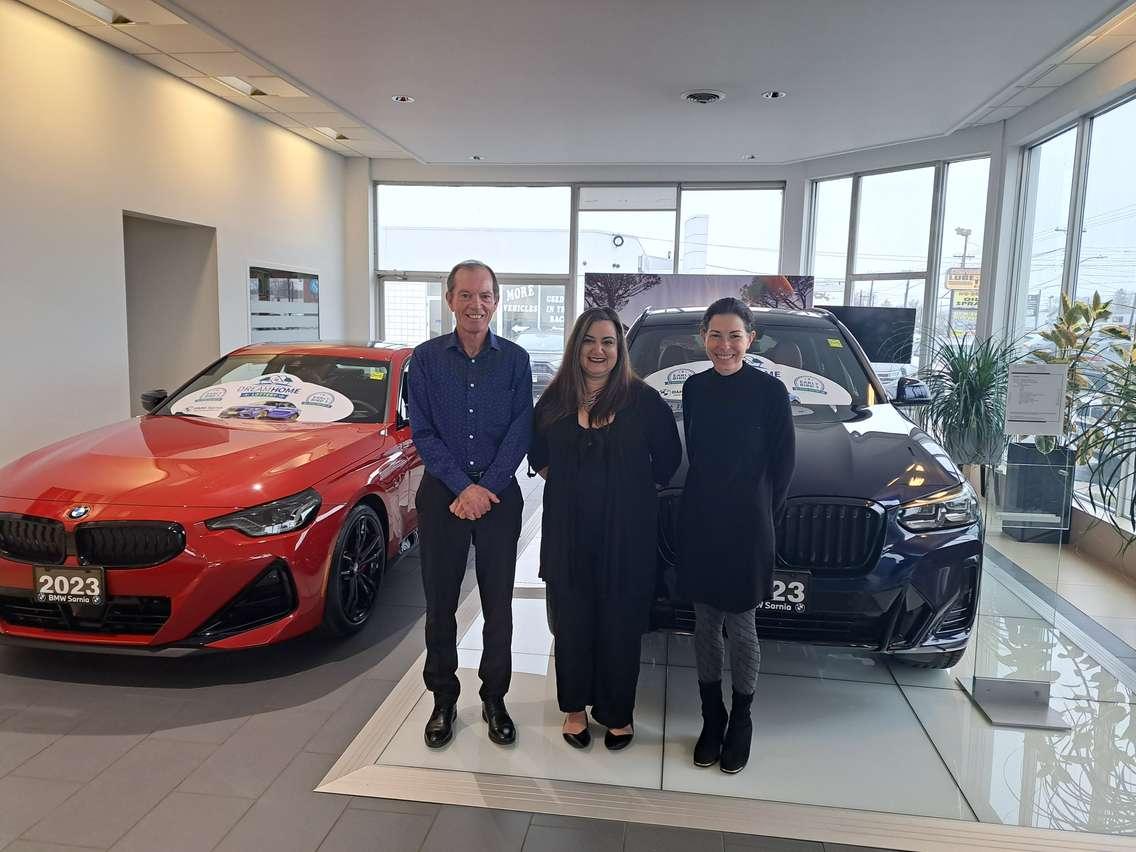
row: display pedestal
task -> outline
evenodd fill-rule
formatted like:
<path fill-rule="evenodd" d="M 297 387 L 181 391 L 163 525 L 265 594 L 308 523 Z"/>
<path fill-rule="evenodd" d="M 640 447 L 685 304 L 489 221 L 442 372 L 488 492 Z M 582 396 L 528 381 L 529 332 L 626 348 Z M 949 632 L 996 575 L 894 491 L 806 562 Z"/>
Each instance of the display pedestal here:
<path fill-rule="evenodd" d="M 960 685 L 993 726 L 1017 727 L 1061 731 L 1068 731 L 1071 727 L 1061 713 L 1052 709 L 1050 705 L 1050 683 L 1042 681 L 1029 681 L 979 677 L 974 676 L 971 689 L 967 689 L 966 683 L 959 679 Z"/>

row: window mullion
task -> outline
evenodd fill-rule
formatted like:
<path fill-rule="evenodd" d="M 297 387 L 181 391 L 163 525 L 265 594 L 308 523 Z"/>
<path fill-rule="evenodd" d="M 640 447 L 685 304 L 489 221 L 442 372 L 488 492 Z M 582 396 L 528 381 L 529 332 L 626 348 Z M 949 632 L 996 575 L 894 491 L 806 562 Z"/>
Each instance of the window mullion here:
<path fill-rule="evenodd" d="M 846 259 L 846 267 L 844 301 L 844 305 L 851 305 L 853 290 L 853 274 L 856 248 L 858 224 L 860 185 L 861 176 L 854 174 L 850 202 L 848 236 Z"/>
<path fill-rule="evenodd" d="M 1075 153 L 1066 237 L 1066 251 L 1062 283 L 1062 291 L 1071 301 L 1076 298 L 1077 277 L 1081 252 L 1081 241 L 1085 195 L 1087 183 L 1089 152 L 1089 146 L 1091 139 L 1091 118 L 1085 117 L 1080 120 L 1077 130 L 1077 144 Z"/>

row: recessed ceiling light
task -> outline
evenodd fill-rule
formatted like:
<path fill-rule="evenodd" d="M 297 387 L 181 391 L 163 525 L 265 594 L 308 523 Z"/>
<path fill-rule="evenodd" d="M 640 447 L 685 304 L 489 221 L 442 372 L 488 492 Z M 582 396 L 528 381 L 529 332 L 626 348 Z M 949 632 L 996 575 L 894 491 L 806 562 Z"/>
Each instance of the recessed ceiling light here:
<path fill-rule="evenodd" d="M 481 161 L 485 158 L 481 155 L 477 154 L 472 154 L 474 155 L 470 155 L 469 159 L 475 161 Z"/>
<path fill-rule="evenodd" d="M 251 84 L 240 78 L 235 76 L 222 76 L 214 78 L 220 82 L 232 89 L 246 96 L 264 96 L 265 93 Z"/>
<path fill-rule="evenodd" d="M 324 126 L 316 126 L 313 129 L 334 140 L 339 141 L 347 140 L 349 138 L 333 128 Z"/>
<path fill-rule="evenodd" d="M 96 0 L 64 0 L 67 4 L 88 14 L 107 24 L 128 24 L 132 21 Z"/>
<path fill-rule="evenodd" d="M 391 97 L 393 102 L 400 103 L 412 103 L 416 100 L 414 97 L 407 95 L 396 95 Z"/>
<path fill-rule="evenodd" d="M 783 98 L 787 96 L 787 92 L 776 90 L 770 90 L 762 93 L 762 97 L 769 100 L 774 100 Z"/>
<path fill-rule="evenodd" d="M 682 94 L 682 98 L 686 101 L 693 104 L 706 105 L 717 103 L 725 99 L 725 95 L 722 91 L 707 89 L 686 91 Z"/>
<path fill-rule="evenodd" d="M 742 156 L 742 159 L 748 161 L 757 160 L 759 155 L 752 153 L 747 153 Z"/>

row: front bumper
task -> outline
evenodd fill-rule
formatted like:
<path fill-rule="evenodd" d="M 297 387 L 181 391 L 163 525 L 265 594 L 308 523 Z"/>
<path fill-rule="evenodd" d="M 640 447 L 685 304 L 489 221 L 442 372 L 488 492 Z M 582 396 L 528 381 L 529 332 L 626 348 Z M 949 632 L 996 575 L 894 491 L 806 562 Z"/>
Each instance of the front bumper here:
<path fill-rule="evenodd" d="M 179 522 L 186 532 L 185 549 L 169 560 L 146 568 L 106 568 L 106 603 L 101 609 L 35 603 L 33 584 L 33 564 L 0 557 L 0 641 L 31 645 L 179 654 L 202 649 L 234 649 L 269 644 L 298 635 L 316 626 L 321 618 L 327 566 L 335 535 L 338 512 L 328 511 L 309 526 L 292 534 L 253 539 L 233 530 L 210 531 L 203 522 L 224 510 L 167 510 L 94 505 L 90 518 L 102 521 L 161 520 Z M 279 617 L 248 621 L 246 629 L 218 630 L 217 617 L 231 604 L 245 596 L 271 571 L 288 583 L 290 597 L 288 611 L 279 610 Z M 17 501 L 0 498 L 0 511 L 43 517 L 60 517 L 58 506 L 49 501 Z M 75 555 L 69 554 L 63 566 L 79 566 Z M 229 627 L 242 625 L 230 620 Z"/>
<path fill-rule="evenodd" d="M 961 530 L 919 534 L 908 533 L 889 515 L 879 556 L 866 570 L 844 576 L 832 571 L 810 571 L 809 609 L 803 614 L 758 610 L 756 618 L 759 637 L 768 639 L 858 649 L 891 654 L 945 653 L 966 647 L 977 615 L 982 563 L 982 530 L 980 524 Z M 675 594 L 674 567 L 660 558 L 660 583 L 652 618 L 653 627 L 692 632 L 694 625 L 694 609 Z"/>

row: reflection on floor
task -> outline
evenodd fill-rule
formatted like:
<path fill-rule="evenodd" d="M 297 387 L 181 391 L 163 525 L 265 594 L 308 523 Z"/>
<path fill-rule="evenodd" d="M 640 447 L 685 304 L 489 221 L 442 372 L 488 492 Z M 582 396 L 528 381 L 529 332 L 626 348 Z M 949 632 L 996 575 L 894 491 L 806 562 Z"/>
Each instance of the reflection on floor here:
<path fill-rule="evenodd" d="M 1021 542 L 1004 535 L 996 528 L 988 531 L 987 544 L 995 548 L 1033 576 L 1048 589 L 1087 615 L 1128 646 L 1128 657 L 1136 658 L 1136 583 L 1129 577 L 1068 545 Z M 1043 609 L 1052 608 L 1053 598 L 1046 596 Z"/>
<path fill-rule="evenodd" d="M 433 753 L 422 745 L 422 729 L 432 704 L 420 686 L 420 660 L 399 686 L 412 692 L 399 719 L 384 721 L 392 734 L 372 743 L 368 764 L 420 773 L 424 769 L 474 773 L 480 784 L 493 777 L 528 782 L 535 791 L 544 781 L 576 782 L 727 797 L 1090 832 L 1136 834 L 1136 678 L 1114 659 L 1081 647 L 1060 629 L 1023 587 L 991 567 L 983 581 L 978 631 L 965 658 L 951 671 L 919 670 L 869 654 L 764 642 L 751 765 L 737 777 L 692 766 L 689 756 L 700 726 L 691 637 L 660 634 L 645 636 L 636 715 L 636 740 L 626 752 L 608 753 L 597 736 L 587 751 L 572 750 L 561 739 L 552 665 L 554 652 L 535 576 L 539 537 L 520 555 L 514 611 L 514 678 L 508 701 L 520 734 L 516 747 L 503 749 L 488 742 L 480 716 L 476 669 L 481 649 L 481 617 L 470 617 L 460 645 L 462 693 L 458 734 L 449 746 Z M 955 681 L 976 671 L 997 676 L 1051 681 L 1055 707 L 1064 713 L 1073 729 L 1063 733 L 992 727 Z M 446 802 L 444 785 L 431 794 Z"/>

